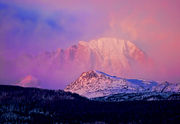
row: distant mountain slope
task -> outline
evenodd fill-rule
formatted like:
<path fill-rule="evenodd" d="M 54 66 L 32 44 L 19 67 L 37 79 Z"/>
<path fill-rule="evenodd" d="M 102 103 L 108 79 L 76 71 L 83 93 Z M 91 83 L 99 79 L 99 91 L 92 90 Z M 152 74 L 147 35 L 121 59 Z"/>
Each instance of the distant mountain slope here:
<path fill-rule="evenodd" d="M 140 69 L 142 73 L 144 70 L 148 69 L 151 62 L 147 55 L 139 48 L 136 45 L 129 41 L 111 37 L 103 37 L 98 39 L 87 41 L 81 41 L 76 45 L 71 46 L 65 49 L 60 48 L 53 52 L 43 52 L 36 56 L 26 55 L 19 58 L 17 65 L 19 72 L 26 73 L 38 76 L 38 79 L 42 79 L 45 81 L 50 80 L 50 82 L 55 82 L 57 87 L 58 82 L 62 81 L 66 82 L 73 81 L 80 74 L 85 71 L 92 70 L 101 70 L 104 72 L 111 74 L 124 76 L 135 75 Z M 64 84 L 64 86 L 66 85 L 68 84 Z M 53 84 L 49 85 L 52 86 Z"/>
<path fill-rule="evenodd" d="M 168 100 L 180 100 L 180 92 L 153 92 L 143 92 L 139 93 L 125 93 L 113 94 L 108 96 L 100 97 L 92 98 L 92 100 L 100 101 L 109 102 L 114 102 L 129 101 L 153 101 Z"/>
<path fill-rule="evenodd" d="M 127 79 L 114 76 L 111 76 L 105 73 L 98 71 L 89 71 L 81 74 L 81 76 L 74 82 L 73 82 L 66 87 L 65 90 L 65 91 L 69 91 L 74 93 L 78 93 L 80 95 L 85 96 L 89 98 L 106 96 L 114 94 L 123 93 L 132 93 L 151 92 L 179 92 L 180 90 L 180 84 L 173 84 L 166 82 L 160 82 L 150 81 L 135 79 Z"/>

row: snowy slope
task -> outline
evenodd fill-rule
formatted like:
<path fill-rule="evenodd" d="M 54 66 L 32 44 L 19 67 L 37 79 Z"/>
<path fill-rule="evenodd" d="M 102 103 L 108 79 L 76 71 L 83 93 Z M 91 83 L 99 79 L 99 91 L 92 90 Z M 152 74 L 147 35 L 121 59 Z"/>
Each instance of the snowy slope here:
<path fill-rule="evenodd" d="M 165 100 L 180 100 L 180 92 L 142 92 L 138 93 L 122 93 L 114 94 L 106 96 L 93 98 L 91 99 L 97 101 L 112 102 L 128 101 L 137 101 L 141 100 L 146 101 L 150 101 Z"/>
<path fill-rule="evenodd" d="M 109 75 L 105 73 L 98 71 L 88 71 L 90 72 L 85 72 L 74 82 L 68 85 L 65 89 L 65 91 L 69 91 L 75 93 L 77 93 L 83 96 L 85 96 L 89 98 L 97 97 L 106 96 L 114 94 L 123 93 L 133 93 L 152 92 L 168 92 L 168 91 L 172 92 L 176 92 L 180 91 L 180 84 L 173 84 L 166 82 L 160 82 L 150 81 L 135 79 L 127 79 Z"/>

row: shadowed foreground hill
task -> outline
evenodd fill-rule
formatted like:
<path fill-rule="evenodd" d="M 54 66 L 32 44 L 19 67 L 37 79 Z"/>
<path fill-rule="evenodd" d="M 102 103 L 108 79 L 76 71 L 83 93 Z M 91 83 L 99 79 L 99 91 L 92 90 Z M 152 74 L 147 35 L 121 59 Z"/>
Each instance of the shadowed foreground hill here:
<path fill-rule="evenodd" d="M 141 101 L 119 102 L 104 102 L 92 101 L 78 95 L 67 92 L 60 90 L 48 90 L 33 88 L 25 88 L 16 86 L 12 86 L 0 85 L 0 123 L 8 123 L 6 122 L 15 123 L 54 123 L 58 122 L 67 123 L 83 123 L 88 122 L 93 123 L 97 122 L 108 123 L 165 123 L 180 123 L 180 101 Z"/>

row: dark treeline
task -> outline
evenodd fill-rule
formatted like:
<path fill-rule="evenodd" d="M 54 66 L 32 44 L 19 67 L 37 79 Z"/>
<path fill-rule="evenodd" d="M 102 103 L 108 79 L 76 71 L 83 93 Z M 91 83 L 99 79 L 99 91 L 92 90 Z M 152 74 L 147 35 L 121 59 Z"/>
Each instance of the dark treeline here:
<path fill-rule="evenodd" d="M 180 101 L 142 101 L 120 102 L 102 102 L 92 101 L 80 96 L 76 94 L 68 93 L 60 90 L 56 91 L 52 90 L 47 90 L 32 88 L 25 88 L 14 86 L 6 86 L 0 85 L 0 123 L 33 123 L 55 123 L 59 122 L 66 123 L 83 123 L 87 122 L 92 123 L 98 122 L 107 123 L 151 123 L 180 123 Z"/>

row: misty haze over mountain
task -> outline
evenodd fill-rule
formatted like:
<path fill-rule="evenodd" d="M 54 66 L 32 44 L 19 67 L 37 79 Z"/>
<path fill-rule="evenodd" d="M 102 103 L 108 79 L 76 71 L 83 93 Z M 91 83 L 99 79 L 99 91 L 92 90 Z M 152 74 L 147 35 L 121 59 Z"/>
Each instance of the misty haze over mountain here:
<path fill-rule="evenodd" d="M 79 41 L 79 43 L 70 47 L 66 49 L 62 49 L 60 48 L 53 52 L 43 52 L 37 56 L 29 55 L 24 55 L 17 58 L 12 66 L 16 70 L 18 70 L 16 74 L 13 75 L 17 81 L 29 75 L 36 78 L 41 82 L 44 82 L 39 86 L 50 88 L 64 88 L 68 83 L 73 81 L 83 72 L 90 70 L 100 70 L 109 74 L 123 77 L 140 78 L 146 78 L 151 79 L 149 78 L 156 74 L 152 74 L 154 68 L 152 60 L 148 56 L 147 54 L 130 41 L 123 40 L 114 38 L 105 37 L 101 38 L 87 42 L 85 41 Z M 9 77 L 11 74 L 15 72 L 9 72 Z"/>

